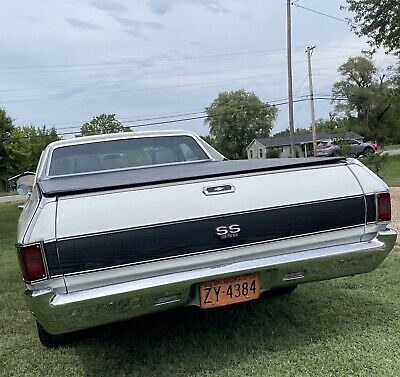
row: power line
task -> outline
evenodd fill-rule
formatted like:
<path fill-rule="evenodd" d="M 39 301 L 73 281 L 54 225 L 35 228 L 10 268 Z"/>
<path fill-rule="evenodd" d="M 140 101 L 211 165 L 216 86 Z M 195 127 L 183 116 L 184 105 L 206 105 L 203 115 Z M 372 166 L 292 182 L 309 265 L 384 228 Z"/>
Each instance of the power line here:
<path fill-rule="evenodd" d="M 58 94 L 43 98 L 33 97 L 11 98 L 1 101 L 0 102 L 7 103 L 23 102 L 38 101 L 65 100 L 80 98 L 90 98 L 106 96 L 112 94 L 127 92 L 128 88 L 122 90 L 118 87 L 117 90 L 108 90 L 104 92 L 92 94 L 79 94 L 74 95 L 66 94 Z M 212 81 L 186 84 L 179 84 L 170 86 L 154 87 L 143 88 L 135 89 L 135 92 L 160 90 L 176 88 L 191 87 L 214 84 L 235 82 L 236 81 L 249 80 L 268 77 L 275 77 L 280 75 L 284 75 L 284 73 L 273 73 L 273 74 L 242 77 L 238 77 L 233 79 Z M 123 83 L 136 80 L 119 80 L 115 81 L 92 83 L 95 84 L 104 84 L 116 82 Z M 330 57 L 315 59 L 314 61 L 330 60 L 334 58 L 339 58 L 343 56 L 333 56 L 335 57 Z M 333 66 L 331 67 L 325 67 L 316 69 L 315 71 L 319 71 L 337 68 L 337 66 Z M 210 74 L 222 72 L 230 72 L 228 71 L 215 71 L 205 73 Z M 266 67 L 282 65 L 278 64 L 261 66 L 256 67 Z M 176 78 L 193 76 L 191 75 L 184 75 L 182 76 L 175 76 Z M 239 68 L 238 70 L 250 69 L 254 67 Z M 387 58 L 379 61 L 383 61 L 392 60 Z M 296 64 L 304 63 L 299 61 Z M 89 82 L 83 85 L 90 85 Z M 296 71 L 300 73 L 304 71 Z M 174 76 L 166 78 L 174 78 Z M 156 77 L 151 79 L 157 79 Z"/>
<path fill-rule="evenodd" d="M 0 93 L 4 93 L 20 91 L 37 90 L 43 89 L 64 88 L 74 88 L 80 86 L 93 86 L 106 84 L 123 83 L 135 81 L 139 81 L 140 82 L 150 80 L 161 79 L 168 78 L 166 79 L 177 78 L 181 78 L 194 76 L 197 74 L 188 74 L 186 75 L 182 75 L 163 77 L 153 77 L 151 76 L 147 78 L 117 80 L 92 82 L 76 84 L 76 82 L 74 86 L 66 85 L 58 85 L 42 87 L 21 88 L 7 89 L 1 89 Z M 283 63 L 275 63 L 277 64 L 262 65 L 241 67 L 235 69 L 212 71 L 201 72 L 200 75 L 217 74 L 223 72 L 223 73 L 240 71 L 242 70 L 260 68 L 265 68 L 277 66 L 281 66 Z M 296 64 L 304 63 L 301 61 L 297 61 Z"/>
<path fill-rule="evenodd" d="M 67 72 L 88 71 L 106 69 L 109 67 L 127 66 L 118 68 L 130 68 L 133 66 L 142 66 L 146 63 L 149 68 L 157 67 L 172 64 L 176 64 L 180 62 L 189 62 L 199 60 L 207 60 L 219 58 L 229 58 L 236 57 L 236 58 L 262 55 L 260 56 L 269 55 L 273 55 L 284 50 L 285 49 L 278 49 L 276 50 L 262 50 L 224 54 L 209 55 L 194 57 L 189 57 L 178 59 L 172 59 L 164 60 L 164 64 L 162 58 L 154 57 L 151 59 L 157 59 L 157 61 L 162 63 L 152 64 L 143 59 L 142 61 L 130 62 L 132 63 L 126 62 L 95 63 L 89 64 L 62 65 L 27 67 L 17 67 L 3 68 L 3 70 L 0 74 L 15 74 L 25 73 L 60 72 Z M 60 68 L 78 68 L 80 67 L 85 67 L 81 69 L 65 70 L 67 69 L 57 70 Z M 297 47 L 296 51 L 300 51 L 301 49 Z M 4 70 L 8 68 L 8 72 Z"/>
<path fill-rule="evenodd" d="M 170 89 L 178 88 L 193 87 L 205 85 L 219 84 L 224 83 L 230 83 L 238 81 L 258 79 L 263 79 L 267 77 L 276 77 L 284 75 L 284 73 L 272 73 L 274 74 L 263 75 L 259 75 L 243 77 L 238 77 L 231 79 L 210 81 L 194 83 L 184 84 L 178 84 L 174 85 L 157 87 L 140 88 L 133 91 L 137 92 L 150 91 Z M 118 90 L 114 91 L 109 90 L 105 92 L 94 94 L 85 94 L 67 95 L 56 95 L 42 98 L 34 97 L 13 98 L 11 99 L 3 100 L 0 102 L 7 103 L 25 102 L 38 101 L 43 101 L 60 100 L 82 98 L 91 98 L 98 97 L 107 96 L 111 94 L 123 93 L 128 91 L 127 89 L 121 90 L 118 87 Z M 316 69 L 316 71 L 325 70 L 330 67 L 323 67 L 325 68 Z M 298 70 L 298 73 L 306 71 L 304 70 Z M 129 80 L 124 80 L 121 82 L 126 82 Z M 337 68 L 336 66 L 329 68 Z"/>
<path fill-rule="evenodd" d="M 291 4 L 295 6 L 295 7 L 303 9 L 320 15 L 333 19 L 339 21 L 344 22 L 348 25 L 348 21 L 344 19 L 334 16 L 324 13 L 320 11 L 316 10 L 306 7 L 300 5 L 295 2 Z"/>
<path fill-rule="evenodd" d="M 204 109 L 203 111 L 189 112 L 181 114 L 169 115 L 157 117 L 153 117 L 138 119 L 133 119 L 120 121 L 122 124 L 134 122 L 148 121 L 152 120 L 165 119 L 183 116 L 195 115 L 202 114 L 204 113 Z M 75 128 L 80 126 L 84 123 L 83 122 L 77 123 L 79 122 L 75 123 L 75 126 L 69 127 L 61 127 L 57 128 L 58 130 Z"/>
<path fill-rule="evenodd" d="M 95 71 L 114 68 L 126 69 L 138 66 L 142 67 L 146 61 L 144 58 L 143 61 L 129 62 L 92 63 L 88 64 L 54 65 L 30 67 L 4 67 L 0 75 L 30 73 L 34 73 L 36 74 L 50 72 L 56 73 L 71 72 L 80 72 Z M 177 64 L 186 62 L 206 60 L 221 58 L 230 58 L 234 57 L 237 59 L 255 56 L 264 56 L 273 55 L 284 50 L 285 49 L 279 49 L 275 50 L 263 50 L 225 54 L 219 54 L 206 56 L 190 57 L 179 59 L 171 59 L 164 61 L 164 63 L 153 64 L 149 63 L 147 68 L 161 67 L 170 65 L 171 64 Z M 339 46 L 341 51 L 344 49 L 359 49 L 359 46 Z M 293 52 L 300 52 L 302 48 L 295 48 Z M 334 49 L 336 48 L 328 46 L 324 49 Z M 160 58 L 152 58 L 159 61 L 163 59 Z M 337 47 L 336 50 L 340 50 Z M 80 69 L 79 67 L 84 67 Z"/>
<path fill-rule="evenodd" d="M 132 119 L 121 121 L 119 122 L 123 124 L 124 124 L 136 122 L 141 122 L 151 120 L 156 120 L 172 118 L 180 117 L 184 116 L 204 114 L 206 110 L 198 110 L 200 111 L 189 112 L 171 115 L 170 115 L 155 117 L 136 119 Z M 73 126 L 63 127 L 59 127 L 55 128 L 58 130 L 67 129 L 74 129 L 79 127 L 85 122 L 77 122 L 73 124 L 75 125 Z M 273 105 L 276 103 L 278 103 L 286 100 L 286 98 L 280 98 L 278 99 L 267 100 L 265 101 L 268 105 Z M 308 93 L 307 95 L 298 96 L 297 98 L 301 98 L 308 97 Z M 49 126 L 53 126 L 54 128 L 54 124 L 50 123 L 49 122 Z"/>
<path fill-rule="evenodd" d="M 151 91 L 177 88 L 192 87 L 224 83 L 228 83 L 245 80 L 250 80 L 264 78 L 267 76 L 279 76 L 279 74 L 273 74 L 269 75 L 259 75 L 244 77 L 240 77 L 232 79 L 211 81 L 195 83 L 185 84 L 179 84 L 168 86 L 154 87 L 135 89 L 135 92 Z M 66 99 L 58 95 L 44 98 L 26 98 L 14 99 L 2 101 L 4 103 L 8 103 L 38 101 L 48 101 L 56 99 Z M 120 90 L 118 91 L 109 91 L 102 93 L 87 95 L 76 95 L 71 98 L 90 98 L 119 93 L 124 92 Z"/>
<path fill-rule="evenodd" d="M 72 85 L 59 85 L 39 87 L 24 88 L 2 89 L 1 88 L 0 93 L 5 93 L 21 91 L 36 90 L 44 89 L 63 88 L 75 88 L 81 86 L 92 86 L 117 83 L 122 83 L 136 81 L 145 81 L 149 80 L 160 79 L 159 77 L 156 77 L 145 75 L 145 78 L 135 79 L 114 80 L 106 81 L 102 81 L 82 83 Z M 277 66 L 282 66 L 282 63 L 274 63 L 274 64 L 250 66 L 247 66 L 233 69 L 201 72 L 200 75 L 214 74 L 239 71 L 247 69 L 264 68 L 272 67 Z M 348 57 L 348 55 L 342 55 L 338 56 L 337 55 L 323 58 L 315 59 L 317 61 L 321 61 L 341 58 L 344 57 Z M 172 78 L 176 78 L 191 77 L 197 74 L 188 74 L 186 75 L 167 76 L 168 79 Z M 292 63 L 297 65 L 304 64 L 303 60 L 299 60 Z"/>
<path fill-rule="evenodd" d="M 195 83 L 183 84 L 179 84 L 168 86 L 154 87 L 135 89 L 135 92 L 138 92 L 171 89 L 176 88 L 193 87 L 205 85 L 219 84 L 224 83 L 230 83 L 238 81 L 258 79 L 268 77 L 277 77 L 283 74 L 276 74 L 263 75 L 259 75 L 243 77 L 239 77 L 232 79 L 211 81 Z M 14 99 L 2 101 L 4 103 L 8 103 L 38 101 L 47 101 L 61 99 L 66 99 L 58 95 L 44 98 L 26 98 Z M 72 99 L 79 98 L 89 98 L 106 96 L 112 94 L 121 93 L 128 90 L 120 90 L 116 91 L 109 91 L 101 93 L 96 94 L 84 95 L 76 95 L 72 97 Z"/>
<path fill-rule="evenodd" d="M 171 124 L 178 123 L 195 120 L 210 118 L 219 116 L 219 114 L 212 116 L 205 115 L 175 119 L 161 121 L 155 122 L 134 124 L 130 125 L 125 126 L 131 129 L 161 125 Z M 343 100 L 346 98 L 337 98 L 321 96 L 317 96 L 319 97 L 314 97 L 315 100 Z M 73 131 L 69 132 L 56 133 L 58 136 L 62 136 L 73 135 L 80 136 L 79 131 Z M 288 104 L 288 100 L 281 100 L 283 101 L 271 104 L 267 104 L 266 106 L 283 106 Z M 293 103 L 297 103 L 307 101 L 309 100 L 308 95 L 306 96 L 301 96 L 305 98 L 298 98 L 293 100 Z M 33 137 L 48 137 L 48 135 L 34 135 Z M 241 110 L 232 112 L 232 114 L 239 113 L 241 112 Z M 19 136 L 25 138 L 30 138 L 27 136 Z"/>

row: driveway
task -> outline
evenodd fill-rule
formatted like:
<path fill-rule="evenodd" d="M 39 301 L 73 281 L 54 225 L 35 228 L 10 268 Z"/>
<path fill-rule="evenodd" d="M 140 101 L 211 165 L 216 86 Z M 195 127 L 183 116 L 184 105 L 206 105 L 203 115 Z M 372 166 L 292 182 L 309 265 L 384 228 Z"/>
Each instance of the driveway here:
<path fill-rule="evenodd" d="M 392 221 L 390 225 L 391 227 L 395 229 L 400 233 L 400 187 L 392 187 L 391 190 L 392 210 Z M 400 244 L 400 237 L 399 236 L 396 243 Z"/>
<path fill-rule="evenodd" d="M 400 149 L 396 149 L 394 150 L 384 151 L 386 152 L 391 156 L 393 156 L 400 155 Z"/>

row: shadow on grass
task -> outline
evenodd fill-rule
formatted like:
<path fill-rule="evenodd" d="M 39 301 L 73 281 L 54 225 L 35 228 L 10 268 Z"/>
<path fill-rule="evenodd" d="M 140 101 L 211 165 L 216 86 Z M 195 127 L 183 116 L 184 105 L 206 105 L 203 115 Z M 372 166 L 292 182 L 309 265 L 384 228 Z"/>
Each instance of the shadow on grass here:
<path fill-rule="evenodd" d="M 395 317 L 393 310 L 376 300 L 341 289 L 328 282 L 323 284 L 314 284 L 301 287 L 290 296 L 272 297 L 264 295 L 257 301 L 204 311 L 194 307 L 161 313 L 121 323 L 105 326 L 79 333 L 80 340 L 70 346 L 82 361 L 87 375 L 107 375 L 112 372 L 113 376 L 159 376 L 200 374 L 207 375 L 228 368 L 233 368 L 258 356 L 273 357 L 283 351 L 294 349 L 356 332 L 363 332 L 369 328 L 382 325 L 382 317 L 389 321 Z"/>

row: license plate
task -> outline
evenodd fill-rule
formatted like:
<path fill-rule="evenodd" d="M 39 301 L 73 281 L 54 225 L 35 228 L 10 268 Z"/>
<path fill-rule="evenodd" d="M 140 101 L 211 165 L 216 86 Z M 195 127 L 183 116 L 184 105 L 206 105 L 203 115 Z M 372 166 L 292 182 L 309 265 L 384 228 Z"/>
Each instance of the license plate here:
<path fill-rule="evenodd" d="M 231 277 L 204 282 L 200 284 L 200 306 L 204 309 L 223 306 L 252 300 L 259 298 L 260 294 L 260 290 L 259 273 L 252 273 L 239 276 Z"/>

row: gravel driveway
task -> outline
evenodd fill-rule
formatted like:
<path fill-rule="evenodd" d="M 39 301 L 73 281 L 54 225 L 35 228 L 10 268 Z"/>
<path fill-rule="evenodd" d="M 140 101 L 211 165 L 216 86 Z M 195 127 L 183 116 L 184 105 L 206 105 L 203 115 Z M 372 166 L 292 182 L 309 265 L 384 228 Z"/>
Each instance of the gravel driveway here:
<path fill-rule="evenodd" d="M 389 190 L 391 191 L 392 209 L 392 221 L 390 225 L 391 227 L 396 229 L 399 233 L 400 231 L 400 187 L 393 187 Z M 400 244 L 400 237 L 399 236 L 396 243 Z"/>

